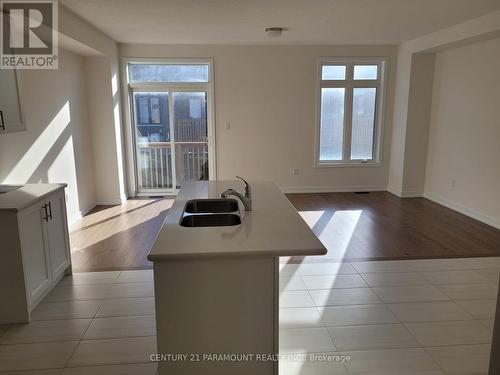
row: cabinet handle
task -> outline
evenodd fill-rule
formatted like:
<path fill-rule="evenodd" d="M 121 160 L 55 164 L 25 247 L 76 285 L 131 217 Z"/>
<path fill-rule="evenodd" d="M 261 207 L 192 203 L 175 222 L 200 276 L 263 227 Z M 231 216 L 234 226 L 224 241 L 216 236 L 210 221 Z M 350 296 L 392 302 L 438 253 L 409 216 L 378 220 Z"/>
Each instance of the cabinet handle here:
<path fill-rule="evenodd" d="M 49 212 L 48 217 L 51 221 L 53 219 L 52 215 L 51 202 L 49 202 L 48 204 Z"/>
<path fill-rule="evenodd" d="M 42 218 L 47 222 L 49 221 L 49 215 L 47 210 L 48 206 L 47 204 L 44 204 L 43 208 L 44 208 L 45 213 L 45 217 Z"/>
<path fill-rule="evenodd" d="M 4 120 L 3 111 L 0 110 L 0 128 L 2 128 L 5 132 L 5 125 Z"/>

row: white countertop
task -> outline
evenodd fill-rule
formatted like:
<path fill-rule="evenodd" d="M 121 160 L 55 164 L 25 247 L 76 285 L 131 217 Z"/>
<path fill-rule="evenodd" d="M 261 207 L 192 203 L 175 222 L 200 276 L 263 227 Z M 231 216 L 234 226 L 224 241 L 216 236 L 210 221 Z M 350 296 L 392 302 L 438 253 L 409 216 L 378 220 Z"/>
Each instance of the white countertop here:
<path fill-rule="evenodd" d="M 239 199 L 234 197 L 239 203 L 242 222 L 240 225 L 219 227 L 183 227 L 179 224 L 186 202 L 191 199 L 220 198 L 220 193 L 229 188 L 244 192 L 244 187 L 241 181 L 198 181 L 183 185 L 172 207 L 169 211 L 147 259 L 154 261 L 162 259 L 213 256 L 292 256 L 323 255 L 327 253 L 326 249 L 281 191 L 274 183 L 259 181 L 249 181 L 252 191 L 253 211 L 245 212 L 242 204 Z"/>
<path fill-rule="evenodd" d="M 24 184 L 21 188 L 0 194 L 0 210 L 19 211 L 29 206 L 35 202 L 60 189 L 65 188 L 68 184 Z"/>

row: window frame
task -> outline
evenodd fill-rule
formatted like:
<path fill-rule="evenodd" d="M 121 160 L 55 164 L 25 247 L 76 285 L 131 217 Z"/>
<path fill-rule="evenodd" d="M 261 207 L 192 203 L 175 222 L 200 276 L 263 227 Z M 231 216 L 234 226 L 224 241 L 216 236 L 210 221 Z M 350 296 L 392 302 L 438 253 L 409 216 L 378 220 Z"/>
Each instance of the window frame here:
<path fill-rule="evenodd" d="M 386 72 L 388 59 L 384 57 L 362 58 L 331 58 L 323 57 L 318 59 L 317 68 L 316 109 L 314 157 L 314 168 L 329 167 L 374 167 L 381 166 L 382 160 L 382 146 L 385 108 Z M 344 109 L 343 138 L 342 160 L 320 160 L 321 104 L 321 93 L 323 88 L 345 88 Z M 352 120 L 352 109 L 354 88 L 377 88 L 375 109 L 373 148 L 373 158 L 368 160 L 359 159 L 351 160 Z M 378 76 L 376 80 L 354 80 L 354 65 L 378 65 Z M 331 65 L 346 65 L 346 80 L 322 80 L 322 67 Z"/>

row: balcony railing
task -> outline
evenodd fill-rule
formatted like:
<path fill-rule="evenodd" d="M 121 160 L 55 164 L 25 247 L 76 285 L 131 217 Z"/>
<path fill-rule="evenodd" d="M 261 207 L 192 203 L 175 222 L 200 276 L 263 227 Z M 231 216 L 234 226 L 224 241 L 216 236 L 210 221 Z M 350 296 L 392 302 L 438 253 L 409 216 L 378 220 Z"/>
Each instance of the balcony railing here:
<path fill-rule="evenodd" d="M 186 181 L 197 180 L 208 180 L 208 147 L 206 142 L 174 142 L 175 156 L 172 152 L 172 144 L 169 142 L 150 142 L 148 143 L 138 143 L 138 170 L 139 174 L 138 178 L 139 190 L 160 190 L 178 188 Z M 175 188 L 174 185 L 174 172 L 175 174 Z"/>

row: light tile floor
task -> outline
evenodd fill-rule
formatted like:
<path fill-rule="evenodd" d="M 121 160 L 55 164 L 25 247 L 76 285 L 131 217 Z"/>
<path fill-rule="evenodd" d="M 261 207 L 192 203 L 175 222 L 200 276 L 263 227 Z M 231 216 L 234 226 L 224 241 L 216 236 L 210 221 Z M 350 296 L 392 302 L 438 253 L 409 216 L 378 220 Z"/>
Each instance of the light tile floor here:
<path fill-rule="evenodd" d="M 32 322 L 28 324 L 0 326 L 0 374 L 39 375 L 152 375 L 156 374 L 156 364 L 149 361 L 150 354 L 156 352 L 156 339 L 153 279 L 151 270 L 77 273 L 70 277 L 65 277 L 59 284 L 32 313 Z"/>
<path fill-rule="evenodd" d="M 340 362 L 326 361 L 289 360 L 280 364 L 280 375 L 358 374 L 401 375 L 474 375 L 487 374 L 500 270 L 500 258 L 469 258 L 462 259 L 360 262 L 347 264 L 330 263 L 312 264 L 281 264 L 280 280 L 280 348 L 283 353 L 314 353 L 332 348 L 328 352 L 349 355 L 348 359 Z M 328 332 L 331 342 L 326 341 Z"/>
<path fill-rule="evenodd" d="M 287 357 L 280 364 L 280 375 L 360 374 L 385 375 L 487 375 L 487 370 L 500 269 L 500 258 L 470 258 L 465 259 L 390 261 L 347 263 L 282 264 L 280 274 L 280 352 Z M 37 375 L 152 375 L 156 373 L 156 364 L 149 361 L 149 354 L 156 350 L 152 271 L 138 271 L 78 273 L 64 279 L 32 313 L 32 324 L 0 326 L 0 374 Z"/>

